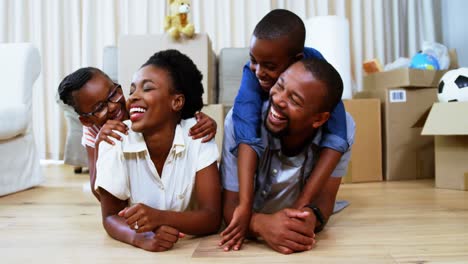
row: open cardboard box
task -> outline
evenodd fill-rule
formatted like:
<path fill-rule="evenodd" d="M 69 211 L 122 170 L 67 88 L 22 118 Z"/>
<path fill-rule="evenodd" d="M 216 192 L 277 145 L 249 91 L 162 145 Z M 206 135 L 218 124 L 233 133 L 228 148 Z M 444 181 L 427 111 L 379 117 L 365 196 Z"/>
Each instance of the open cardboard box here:
<path fill-rule="evenodd" d="M 468 190 L 468 122 L 466 121 L 465 114 L 468 113 L 468 102 L 455 102 L 451 103 L 435 103 L 430 111 L 422 131 L 422 135 L 435 135 L 435 183 L 436 187 L 441 188 L 461 190 Z"/>
<path fill-rule="evenodd" d="M 437 87 L 440 79 L 448 70 L 423 70 L 407 68 L 402 68 L 394 70 L 374 73 L 365 76 L 363 80 L 363 91 L 377 89 L 414 87 Z M 450 62 L 449 69 L 454 69 L 459 67 L 457 54 L 455 48 L 449 51 Z"/>

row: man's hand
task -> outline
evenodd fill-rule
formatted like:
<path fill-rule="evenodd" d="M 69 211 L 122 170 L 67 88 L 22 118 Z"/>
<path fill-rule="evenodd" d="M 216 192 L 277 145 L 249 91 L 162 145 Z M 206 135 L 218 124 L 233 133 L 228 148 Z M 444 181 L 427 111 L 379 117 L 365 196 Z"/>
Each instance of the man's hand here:
<path fill-rule="evenodd" d="M 148 232 L 139 235 L 134 244 L 139 247 L 148 251 L 159 252 L 168 250 L 172 248 L 179 238 L 183 238 L 186 234 L 181 233 L 176 229 L 169 226 L 164 225 L 159 227 L 154 232 Z"/>
<path fill-rule="evenodd" d="M 104 141 L 112 145 L 116 144 L 109 138 L 112 137 L 120 141 L 122 140 L 121 136 L 118 134 L 114 132 L 114 130 L 118 131 L 126 135 L 128 134 L 128 129 L 129 129 L 123 122 L 115 120 L 107 120 L 107 122 L 103 125 L 98 134 L 96 138 L 95 145 L 98 147 L 100 142 Z"/>
<path fill-rule="evenodd" d="M 156 230 L 160 225 L 158 221 L 159 217 L 160 217 L 159 210 L 155 209 L 140 203 L 124 209 L 117 214 L 124 218 L 131 229 L 133 229 L 138 233 L 142 233 Z"/>
<path fill-rule="evenodd" d="M 295 218 L 303 222 L 304 225 L 309 229 L 314 231 L 316 227 L 317 219 L 314 213 L 311 208 L 306 207 L 304 207 L 298 211 L 302 212 L 298 214 L 297 210 L 287 212 L 288 216 L 292 218 Z M 315 238 L 315 234 L 314 232 L 314 236 Z"/>
<path fill-rule="evenodd" d="M 197 112 L 195 115 L 197 122 L 194 126 L 190 128 L 189 132 L 189 136 L 190 136 L 194 139 L 198 139 L 204 137 L 202 140 L 203 143 L 207 142 L 214 138 L 216 134 L 217 126 L 216 122 L 210 117 L 207 115 L 201 112 Z"/>
<path fill-rule="evenodd" d="M 256 214 L 253 219 L 256 233 L 265 240 L 266 243 L 274 250 L 284 254 L 289 254 L 296 252 L 310 250 L 315 243 L 315 238 L 314 227 L 311 225 L 315 226 L 311 212 L 287 208 L 270 215 L 264 214 Z"/>
<path fill-rule="evenodd" d="M 218 245 L 223 247 L 224 251 L 228 251 L 231 249 L 235 250 L 239 250 L 242 245 L 249 227 L 251 216 L 251 209 L 247 206 L 242 206 L 240 205 L 235 208 L 232 219 L 228 227 L 221 233 L 222 239 Z"/>

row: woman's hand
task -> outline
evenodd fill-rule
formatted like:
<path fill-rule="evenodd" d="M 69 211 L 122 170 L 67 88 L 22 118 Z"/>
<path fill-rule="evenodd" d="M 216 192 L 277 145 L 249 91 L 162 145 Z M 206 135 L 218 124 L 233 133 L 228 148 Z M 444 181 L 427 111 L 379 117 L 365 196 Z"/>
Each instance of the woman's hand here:
<path fill-rule="evenodd" d="M 145 250 L 155 252 L 159 252 L 166 251 L 172 248 L 179 238 L 185 237 L 185 234 L 181 233 L 176 229 L 172 227 L 163 225 L 156 229 L 154 233 L 152 232 L 147 232 L 142 234 L 138 234 L 138 238 L 135 241 L 135 245 Z"/>
<path fill-rule="evenodd" d="M 160 211 L 143 204 L 139 203 L 134 205 L 130 207 L 127 207 L 119 212 L 118 215 L 124 218 L 129 227 L 133 229 L 138 233 L 142 233 L 156 230 L 160 225 L 161 225 L 159 221 L 160 215 Z"/>

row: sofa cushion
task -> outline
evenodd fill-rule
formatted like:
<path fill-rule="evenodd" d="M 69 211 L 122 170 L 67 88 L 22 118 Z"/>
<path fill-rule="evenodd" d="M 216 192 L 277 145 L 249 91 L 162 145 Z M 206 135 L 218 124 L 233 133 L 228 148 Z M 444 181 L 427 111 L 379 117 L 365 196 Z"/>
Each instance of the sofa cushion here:
<path fill-rule="evenodd" d="M 22 104 L 11 106 L 0 106 L 0 140 L 6 140 L 17 136 L 26 132 L 28 125 L 28 113 L 26 105 Z"/>
<path fill-rule="evenodd" d="M 249 48 L 224 48 L 220 50 L 219 61 L 219 103 L 224 105 L 226 107 L 225 112 L 226 114 L 232 106 L 239 89 L 242 77 L 242 73 L 245 63 L 249 61 Z"/>

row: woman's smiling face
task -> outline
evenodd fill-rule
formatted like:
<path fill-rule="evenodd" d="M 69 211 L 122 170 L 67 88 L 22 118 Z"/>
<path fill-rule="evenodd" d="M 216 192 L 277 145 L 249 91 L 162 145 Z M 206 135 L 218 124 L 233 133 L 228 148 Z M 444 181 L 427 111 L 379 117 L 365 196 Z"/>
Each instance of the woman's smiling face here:
<path fill-rule="evenodd" d="M 167 70 L 150 65 L 141 68 L 134 76 L 131 85 L 129 98 L 127 102 L 127 107 L 132 123 L 132 130 L 142 133 L 155 130 L 161 127 L 170 120 L 178 118 L 179 113 L 183 106 L 183 95 L 176 92 L 173 86 L 173 81 Z"/>

